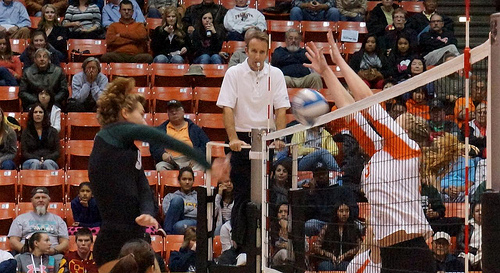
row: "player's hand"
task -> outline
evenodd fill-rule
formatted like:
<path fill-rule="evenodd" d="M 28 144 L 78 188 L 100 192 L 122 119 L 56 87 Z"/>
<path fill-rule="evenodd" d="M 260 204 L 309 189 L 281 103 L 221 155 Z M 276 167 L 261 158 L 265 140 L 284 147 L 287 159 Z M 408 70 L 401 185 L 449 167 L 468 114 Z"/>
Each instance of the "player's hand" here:
<path fill-rule="evenodd" d="M 146 227 L 151 226 L 156 227 L 154 228 L 158 229 L 159 225 L 156 219 L 152 216 L 148 214 L 143 214 L 134 219 L 136 220 L 135 221 L 138 225 Z"/>
<path fill-rule="evenodd" d="M 337 44 L 336 43 L 335 39 L 334 39 L 332 31 L 331 30 L 327 33 L 327 37 L 329 45 L 330 45 L 329 50 L 332 61 L 336 64 L 338 64 L 343 61 L 344 61 L 341 54 Z"/>
<path fill-rule="evenodd" d="M 249 145 L 245 142 L 241 140 L 237 139 L 229 142 L 229 146 L 232 151 L 236 151 L 237 152 L 241 151 L 243 145 Z"/>
<path fill-rule="evenodd" d="M 272 145 L 274 145 L 275 149 L 279 151 L 283 150 L 285 147 L 285 143 L 281 140 L 278 139 L 273 141 Z"/>
<path fill-rule="evenodd" d="M 317 48 L 314 42 L 308 42 L 306 48 L 307 52 L 306 53 L 306 57 L 312 62 L 309 64 L 303 63 L 304 66 L 312 69 L 318 73 L 318 74 L 322 75 L 329 69 L 330 69 L 327 63 L 323 53 L 323 48 Z"/>

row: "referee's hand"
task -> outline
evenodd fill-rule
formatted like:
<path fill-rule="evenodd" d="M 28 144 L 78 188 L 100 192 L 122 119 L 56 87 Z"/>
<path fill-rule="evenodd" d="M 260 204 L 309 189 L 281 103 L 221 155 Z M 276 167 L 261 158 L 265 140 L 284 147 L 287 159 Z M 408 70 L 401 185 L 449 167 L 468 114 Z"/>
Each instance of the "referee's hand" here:
<path fill-rule="evenodd" d="M 241 140 L 237 139 L 236 140 L 232 140 L 229 142 L 229 146 L 232 151 L 236 151 L 237 152 L 241 151 L 243 145 L 248 145 L 247 143 Z"/>

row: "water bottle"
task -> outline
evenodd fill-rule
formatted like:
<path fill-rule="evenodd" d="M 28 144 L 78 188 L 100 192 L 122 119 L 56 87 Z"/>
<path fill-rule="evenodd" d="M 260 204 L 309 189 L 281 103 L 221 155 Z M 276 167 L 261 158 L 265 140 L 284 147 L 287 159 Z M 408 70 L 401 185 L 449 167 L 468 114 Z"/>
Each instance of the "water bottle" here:
<path fill-rule="evenodd" d="M 212 36 L 212 32 L 209 30 L 207 30 L 206 33 L 206 37 L 210 37 L 209 38 Z"/>

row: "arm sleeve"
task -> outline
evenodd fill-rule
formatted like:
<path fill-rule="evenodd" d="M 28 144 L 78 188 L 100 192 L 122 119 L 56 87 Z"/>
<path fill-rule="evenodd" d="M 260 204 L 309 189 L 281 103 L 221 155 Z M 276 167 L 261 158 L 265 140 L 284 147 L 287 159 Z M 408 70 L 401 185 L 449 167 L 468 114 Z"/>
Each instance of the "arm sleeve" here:
<path fill-rule="evenodd" d="M 92 19 L 92 26 L 99 28 L 101 27 L 101 13 L 98 6 L 94 4 L 92 9 L 91 11 L 93 16 Z"/>
<path fill-rule="evenodd" d="M 136 22 L 143 23 L 146 21 L 144 16 L 139 5 L 138 5 L 137 1 L 132 1 L 134 8 L 134 19 Z"/>
<path fill-rule="evenodd" d="M 99 73 L 96 80 L 95 84 L 92 86 L 91 90 L 92 96 L 96 102 L 97 102 L 100 95 L 104 90 L 106 87 L 108 83 L 108 79 L 104 74 L 100 73 Z"/>
<path fill-rule="evenodd" d="M 71 201 L 71 207 L 73 215 L 73 218 L 75 222 L 81 222 L 82 220 L 81 216 L 82 214 L 82 205 L 79 203 L 78 196 Z"/>
<path fill-rule="evenodd" d="M 30 84 L 28 79 L 26 75 L 26 71 L 23 72 L 23 76 L 21 79 L 19 90 L 19 97 L 23 103 L 23 105 L 30 105 L 36 102 L 37 102 L 37 96 L 30 92 Z"/>
<path fill-rule="evenodd" d="M 52 136 L 47 140 L 52 142 L 50 146 L 54 148 L 53 149 L 50 154 L 46 155 L 45 159 L 51 159 L 55 161 L 57 161 L 60 155 L 60 144 L 57 130 L 54 128 L 50 127 L 49 130 L 54 130 L 48 134 Z"/>
<path fill-rule="evenodd" d="M 24 27 L 29 27 L 31 26 L 31 22 L 29 16 L 29 15 L 25 7 L 19 2 L 20 6 L 21 6 L 19 10 L 19 19 L 17 24 L 16 24 L 19 28 Z M 41 10 L 41 7 L 40 8 Z"/>
<path fill-rule="evenodd" d="M 68 88 L 68 86 L 65 74 L 62 71 L 60 72 L 58 81 L 59 85 L 58 90 L 53 90 L 54 92 L 57 91 L 57 92 L 54 97 L 55 101 L 61 105 L 61 106 L 64 105 L 69 95 Z"/>
<path fill-rule="evenodd" d="M 103 27 L 109 27 L 113 22 L 111 18 L 109 13 L 108 12 L 109 6 L 106 5 L 103 9 L 102 14 L 102 23 Z"/>
<path fill-rule="evenodd" d="M 121 33 L 120 34 L 120 38 L 115 35 L 118 34 L 117 25 L 113 23 L 109 26 L 109 27 L 106 33 L 106 42 L 108 46 L 108 48 L 111 47 L 113 48 L 116 47 L 123 45 L 134 43 L 134 41 L 128 38 L 123 37 Z"/>
<path fill-rule="evenodd" d="M 13 130 L 9 130 L 8 133 L 4 137 L 5 140 L 3 144 L 4 146 L 4 153 L 0 155 L 0 163 L 1 163 L 7 160 L 11 160 L 15 158 L 17 151 L 17 147 L 16 134 Z"/>
<path fill-rule="evenodd" d="M 15 259 L 9 259 L 0 263 L 0 272 L 7 273 L 14 273 L 16 272 L 17 262 Z"/>
<path fill-rule="evenodd" d="M 61 128 L 61 108 L 60 110 L 57 106 L 53 106 L 53 107 L 57 107 L 57 110 L 53 110 L 53 112 L 51 116 L 51 126 L 55 128 L 58 131 L 56 132 L 60 132 Z"/>
<path fill-rule="evenodd" d="M 166 215 L 169 207 L 170 205 L 170 201 L 172 200 L 173 196 L 173 195 L 174 194 L 170 193 L 166 195 L 163 200 L 162 204 L 162 208 L 164 215 Z"/>
<path fill-rule="evenodd" d="M 88 97 L 90 90 L 90 85 L 85 79 L 85 75 L 82 71 L 73 77 L 72 84 L 72 98 L 76 99 L 78 102 L 82 103 Z"/>
<path fill-rule="evenodd" d="M 136 23 L 135 22 L 133 31 L 123 32 L 125 33 L 120 33 L 120 36 L 124 38 L 129 39 L 136 43 L 139 42 L 147 40 L 148 34 L 146 29 L 142 23 Z"/>
<path fill-rule="evenodd" d="M 30 136 L 29 129 L 27 129 L 25 128 L 21 136 L 21 140 L 22 154 L 23 160 L 32 159 L 40 159 L 40 157 L 34 153 L 30 152 L 31 148 L 29 141 Z"/>

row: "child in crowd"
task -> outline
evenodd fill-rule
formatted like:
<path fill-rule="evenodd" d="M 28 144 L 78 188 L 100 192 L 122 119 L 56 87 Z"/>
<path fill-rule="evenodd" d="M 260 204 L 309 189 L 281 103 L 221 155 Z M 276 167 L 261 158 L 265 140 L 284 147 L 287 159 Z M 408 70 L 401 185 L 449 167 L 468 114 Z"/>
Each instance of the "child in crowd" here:
<path fill-rule="evenodd" d="M 48 255 L 50 250 L 51 246 L 50 238 L 46 232 L 36 232 L 25 240 L 24 250 L 23 253 L 16 256 L 17 266 L 17 272 L 22 273 L 34 272 L 55 273 L 59 267 L 54 257 Z"/>
<path fill-rule="evenodd" d="M 234 203 L 233 192 L 233 184 L 229 178 L 229 177 L 219 180 L 218 187 L 218 192 L 215 198 L 215 214 L 216 224 L 215 235 L 220 235 L 220 230 L 223 224 L 231 219 L 231 211 Z"/>
<path fill-rule="evenodd" d="M 78 273 L 82 272 L 91 273 L 97 273 L 98 271 L 97 267 L 93 258 L 93 254 L 91 250 L 93 243 L 93 237 L 92 232 L 87 228 L 85 227 L 78 230 L 75 234 L 75 238 L 77 246 L 77 250 L 68 252 L 61 261 L 60 266 L 59 273 Z"/>
<path fill-rule="evenodd" d="M 169 268 L 171 272 L 196 272 L 196 227 L 188 227 L 185 232 L 184 236 L 184 240 L 179 250 L 180 251 L 172 251 L 170 255 L 169 264 Z"/>
<path fill-rule="evenodd" d="M 92 191 L 90 187 L 90 182 L 82 182 L 79 186 L 79 191 L 78 196 L 74 198 L 71 202 L 71 207 L 73 214 L 74 221 L 73 226 L 87 227 L 91 228 L 95 227 L 99 227 L 101 224 L 101 218 L 97 206 L 96 202 L 93 196 Z"/>

